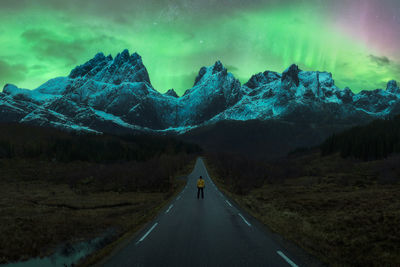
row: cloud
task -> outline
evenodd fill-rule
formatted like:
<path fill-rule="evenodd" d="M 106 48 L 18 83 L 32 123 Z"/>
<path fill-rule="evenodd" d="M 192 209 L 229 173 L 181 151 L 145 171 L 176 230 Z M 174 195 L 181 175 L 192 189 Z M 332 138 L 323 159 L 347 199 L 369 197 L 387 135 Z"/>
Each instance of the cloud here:
<path fill-rule="evenodd" d="M 24 8 L 29 1 L 27 0 L 21 0 L 17 1 L 13 0 L 1 0 L 1 8 L 3 9 L 7 8 L 8 9 L 19 9 Z"/>
<path fill-rule="evenodd" d="M 63 59 L 67 61 L 68 63 L 73 64 L 77 63 L 80 54 L 85 48 L 84 42 L 81 40 L 66 40 L 49 31 L 41 29 L 31 29 L 22 33 L 21 37 L 30 43 L 35 53 L 41 58 L 50 58 Z"/>
<path fill-rule="evenodd" d="M 153 0 L 84 0 L 70 0 L 66 1 L 50 0 L 37 0 L 33 1 L 25 0 L 0 0 L 0 5 L 1 9 L 7 9 L 17 13 L 26 10 L 38 9 L 44 12 L 52 11 L 56 12 L 61 10 L 64 14 L 81 16 L 93 15 L 97 19 L 110 19 L 114 22 L 127 25 L 131 24 L 133 18 L 135 19 L 148 17 L 153 20 L 158 18 L 166 22 L 172 22 L 176 20 L 180 20 L 191 21 L 196 18 L 201 18 L 215 16 L 228 15 L 231 11 L 240 10 L 256 6 L 265 2 L 262 0 L 254 0 L 250 1 L 242 0 L 169 0 L 165 1 Z"/>
<path fill-rule="evenodd" d="M 233 65 L 225 65 L 225 67 L 226 67 L 228 71 L 233 72 L 240 70 L 239 69 L 239 68 Z"/>
<path fill-rule="evenodd" d="M 35 70 L 42 70 L 46 68 L 46 66 L 38 64 L 36 64 L 30 67 L 32 68 L 30 69 Z"/>
<path fill-rule="evenodd" d="M 188 42 L 194 39 L 196 38 L 194 37 L 196 37 L 194 33 L 190 32 L 187 32 L 186 34 L 187 36 L 181 41 L 184 42 Z"/>
<path fill-rule="evenodd" d="M 1 60 L 0 61 L 0 80 L 1 86 L 7 83 L 17 83 L 22 81 L 25 80 L 27 71 L 28 69 L 25 65 L 21 64 L 11 64 L 5 61 Z"/>
<path fill-rule="evenodd" d="M 370 60 L 374 62 L 380 66 L 385 66 L 390 65 L 391 62 L 389 58 L 385 56 L 377 56 L 370 54 L 372 55 L 369 55 Z"/>
<path fill-rule="evenodd" d="M 60 60 L 66 63 L 66 65 L 73 65 L 81 62 L 82 55 L 86 54 L 87 50 L 89 50 L 93 47 L 97 47 L 107 42 L 118 43 L 122 43 L 122 41 L 116 39 L 116 38 L 105 35 L 99 35 L 95 37 L 82 38 L 73 36 L 60 36 L 50 31 L 43 29 L 29 29 L 22 33 L 21 36 L 26 42 L 30 44 L 36 56 L 40 59 L 53 59 Z"/>
<path fill-rule="evenodd" d="M 385 67 L 389 73 L 393 73 L 397 74 L 400 73 L 400 62 L 392 60 L 385 56 L 377 56 L 370 54 L 372 55 L 369 55 L 370 60 L 375 63 L 380 67 Z M 398 76 L 394 78 L 398 78 L 400 76 Z"/>
<path fill-rule="evenodd" d="M 298 25 L 302 25 L 306 24 L 304 22 L 304 20 L 300 19 L 302 18 L 297 17 L 295 18 L 291 21 L 291 24 Z"/>

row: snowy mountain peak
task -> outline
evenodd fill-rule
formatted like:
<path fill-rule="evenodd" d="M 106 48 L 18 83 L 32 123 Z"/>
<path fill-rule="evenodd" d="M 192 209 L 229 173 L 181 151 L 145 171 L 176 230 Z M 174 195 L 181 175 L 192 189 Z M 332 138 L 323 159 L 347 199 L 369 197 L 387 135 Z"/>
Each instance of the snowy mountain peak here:
<path fill-rule="evenodd" d="M 116 59 L 118 58 L 119 59 L 125 60 L 129 59 L 130 55 L 130 53 L 128 49 L 124 49 L 122 52 L 117 54 Z"/>
<path fill-rule="evenodd" d="M 165 94 L 165 95 L 170 96 L 177 98 L 179 97 L 175 91 L 174 89 L 169 89 Z"/>
<path fill-rule="evenodd" d="M 386 91 L 387 91 L 393 94 L 400 94 L 400 90 L 398 86 L 396 81 L 394 80 L 392 80 L 388 82 L 387 85 Z"/>
<path fill-rule="evenodd" d="M 181 132 L 222 120 L 246 120 L 257 119 L 261 120 L 278 119 L 297 122 L 322 123 L 363 121 L 400 113 L 400 89 L 395 81 L 389 81 L 386 90 L 363 91 L 355 95 L 349 88 L 341 90 L 335 86 L 331 73 L 315 71 L 302 71 L 294 63 L 281 74 L 273 71 L 266 71 L 254 74 L 244 86 L 217 60 L 213 65 L 201 68 L 195 80 L 194 86 L 180 98 L 172 88 L 162 95 L 152 87 L 147 71 L 140 56 L 125 49 L 114 57 L 99 53 L 85 63 L 73 69 L 68 77 L 59 77 L 50 80 L 34 90 L 22 89 L 10 84 L 6 85 L 0 95 L 0 121 L 23 122 L 62 128 L 106 132 L 127 132 L 138 129 L 149 131 L 177 131 Z"/>
<path fill-rule="evenodd" d="M 128 49 L 125 49 L 114 58 L 114 59 L 110 56 L 105 57 L 103 53 L 96 54 L 94 58 L 91 59 L 82 65 L 78 66 L 71 71 L 69 78 L 84 78 L 106 83 L 110 83 L 118 85 L 124 82 L 145 82 L 151 84 L 147 70 L 143 64 L 141 57 L 136 53 L 130 54 Z"/>
<path fill-rule="evenodd" d="M 266 71 L 262 73 L 261 72 L 252 76 L 247 83 L 243 84 L 249 88 L 254 89 L 263 84 L 267 84 L 274 81 L 281 79 L 281 75 L 279 73 L 271 71 Z"/>
<path fill-rule="evenodd" d="M 3 93 L 8 94 L 12 94 L 12 92 L 14 92 L 17 88 L 18 90 L 18 87 L 12 84 L 5 84 L 5 86 L 3 88 Z"/>
<path fill-rule="evenodd" d="M 141 58 L 140 54 L 139 56 L 135 51 L 131 56 L 128 49 L 124 49 L 121 53 L 118 53 L 114 60 L 115 62 L 120 64 L 122 63 L 129 62 L 134 65 L 135 64 L 138 62 L 142 63 Z"/>
<path fill-rule="evenodd" d="M 282 74 L 281 80 L 283 85 L 284 85 L 285 89 L 288 89 L 294 85 L 297 86 L 299 86 L 299 78 L 298 73 L 299 75 L 300 70 L 296 64 L 292 64 L 289 68 L 285 70 Z"/>
<path fill-rule="evenodd" d="M 203 66 L 200 70 L 195 80 L 194 86 L 198 85 L 201 82 L 208 81 L 206 80 L 213 79 L 220 79 L 228 75 L 227 68 L 224 67 L 222 63 L 218 60 L 212 66 L 206 67 Z M 217 75 L 221 74 L 222 76 L 220 77 Z"/>
<path fill-rule="evenodd" d="M 107 58 L 105 56 L 102 52 L 98 52 L 100 53 L 97 53 L 93 59 L 96 61 L 98 61 L 98 62 L 103 60 Z"/>
<path fill-rule="evenodd" d="M 214 65 L 212 67 L 212 73 L 214 74 L 218 72 L 224 72 L 225 76 L 227 72 L 227 70 L 219 60 L 217 61 L 216 61 Z"/>
<path fill-rule="evenodd" d="M 97 68 L 97 71 L 103 66 L 107 64 L 111 60 L 108 58 L 106 58 L 102 52 L 96 54 L 94 58 L 91 59 L 85 63 L 74 68 L 71 72 L 69 76 L 71 78 L 83 77 L 88 74 L 92 71 Z"/>
<path fill-rule="evenodd" d="M 198 83 L 206 73 L 207 72 L 207 68 L 203 66 L 199 71 L 198 75 L 196 76 L 195 81 L 193 86 L 196 86 Z M 185 93 L 186 94 L 188 91 L 185 92 Z"/>

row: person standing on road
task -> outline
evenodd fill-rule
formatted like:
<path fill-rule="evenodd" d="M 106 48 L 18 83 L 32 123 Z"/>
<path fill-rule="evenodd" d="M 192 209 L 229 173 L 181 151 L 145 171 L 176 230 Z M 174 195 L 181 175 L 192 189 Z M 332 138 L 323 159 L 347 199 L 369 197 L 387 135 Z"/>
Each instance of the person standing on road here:
<path fill-rule="evenodd" d="M 205 182 L 203 178 L 202 180 L 202 176 L 200 176 L 197 182 L 197 189 L 198 187 L 197 197 L 199 200 L 200 190 L 201 192 L 202 199 L 204 199 L 204 192 Z"/>

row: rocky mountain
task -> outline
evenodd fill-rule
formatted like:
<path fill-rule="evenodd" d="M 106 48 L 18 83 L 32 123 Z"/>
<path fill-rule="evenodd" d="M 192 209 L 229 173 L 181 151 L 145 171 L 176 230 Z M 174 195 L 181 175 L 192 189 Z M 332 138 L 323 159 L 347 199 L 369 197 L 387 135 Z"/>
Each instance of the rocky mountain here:
<path fill-rule="evenodd" d="M 61 77 L 50 80 L 34 90 L 21 89 L 8 83 L 0 94 L 0 122 L 19 122 L 87 132 L 99 132 L 126 133 L 134 131 L 174 133 L 183 133 L 222 121 L 272 120 L 298 124 L 318 125 L 327 124 L 337 124 L 348 125 L 367 122 L 375 118 L 380 118 L 400 113 L 400 89 L 395 81 L 389 81 L 386 90 L 363 91 L 355 95 L 349 88 L 342 90 L 336 87 L 331 73 L 315 71 L 303 71 L 293 64 L 281 74 L 276 72 L 268 71 L 254 75 L 243 86 L 218 60 L 214 65 L 201 68 L 192 88 L 187 90 L 180 98 L 173 89 L 162 95 L 153 88 L 147 71 L 140 56 L 136 53 L 131 54 L 126 49 L 114 58 L 100 53 L 87 62 L 73 69 L 68 77 Z"/>

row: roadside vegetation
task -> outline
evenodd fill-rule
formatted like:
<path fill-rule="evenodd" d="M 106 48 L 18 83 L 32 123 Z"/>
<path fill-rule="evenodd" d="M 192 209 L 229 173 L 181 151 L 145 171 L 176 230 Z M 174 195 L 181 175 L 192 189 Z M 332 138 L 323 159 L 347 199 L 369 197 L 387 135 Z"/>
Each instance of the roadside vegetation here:
<path fill-rule="evenodd" d="M 129 136 L 77 135 L 60 131 L 25 125 L 17 125 L 1 124 L 0 132 L 0 264 L 53 254 L 58 247 L 92 239 L 102 235 L 106 232 L 110 234 L 102 253 L 109 252 L 114 243 L 121 238 L 133 233 L 150 220 L 169 199 L 183 187 L 185 180 L 176 178 L 189 173 L 197 156 L 201 151 L 198 146 L 181 142 L 174 139 L 154 136 Z M 97 258 L 91 258 L 92 264 Z"/>
<path fill-rule="evenodd" d="M 335 266 L 400 266 L 400 156 L 397 152 L 396 147 L 395 135 L 391 131 L 397 129 L 393 125 L 398 125 L 399 117 L 390 120 L 374 122 L 364 127 L 358 127 L 330 138 L 319 148 L 297 150 L 284 158 L 272 161 L 257 161 L 236 155 L 212 153 L 207 155 L 207 163 L 211 176 L 219 186 L 224 191 L 242 207 L 272 230 L 297 244 L 326 263 Z M 362 153 L 347 153 L 350 143 L 353 151 L 365 151 Z M 385 153 L 380 153 L 382 144 L 386 144 Z M 352 142 L 358 138 L 358 143 Z"/>
<path fill-rule="evenodd" d="M 355 127 L 336 135 L 333 135 L 326 140 L 321 146 L 321 153 L 324 155 L 328 155 L 337 152 L 339 152 L 342 157 L 351 157 L 361 159 L 365 161 L 369 160 L 373 160 L 386 158 L 390 155 L 396 153 L 400 153 L 400 116 L 396 116 L 396 117 L 384 120 L 377 120 L 367 125 Z"/>

